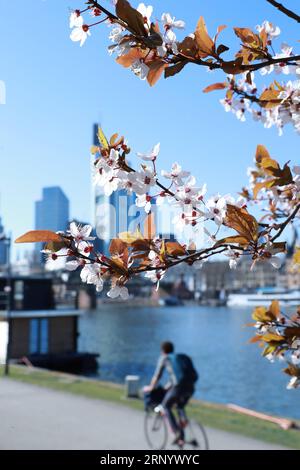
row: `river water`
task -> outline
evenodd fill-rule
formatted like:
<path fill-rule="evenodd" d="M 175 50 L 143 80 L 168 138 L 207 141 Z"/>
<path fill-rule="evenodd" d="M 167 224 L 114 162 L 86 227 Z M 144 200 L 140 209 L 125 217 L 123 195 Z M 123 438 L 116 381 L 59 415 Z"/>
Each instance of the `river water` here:
<path fill-rule="evenodd" d="M 142 384 L 147 384 L 153 372 L 159 352 L 160 341 L 170 340 L 175 343 L 177 352 L 185 352 L 191 356 L 200 375 L 195 396 L 200 399 L 218 403 L 232 403 L 256 410 L 288 417 L 300 418 L 300 390 L 287 390 L 288 375 L 279 372 L 284 364 L 272 363 L 261 357 L 261 351 L 256 344 L 249 344 L 248 340 L 253 334 L 253 329 L 245 326 L 251 319 L 251 309 L 239 308 L 190 306 L 178 307 L 128 307 L 115 305 L 103 305 L 99 310 L 86 313 L 79 319 L 79 347 L 80 351 L 98 352 L 101 356 L 99 360 L 100 365 L 98 375 L 99 379 L 122 383 L 127 373 L 140 375 Z"/>

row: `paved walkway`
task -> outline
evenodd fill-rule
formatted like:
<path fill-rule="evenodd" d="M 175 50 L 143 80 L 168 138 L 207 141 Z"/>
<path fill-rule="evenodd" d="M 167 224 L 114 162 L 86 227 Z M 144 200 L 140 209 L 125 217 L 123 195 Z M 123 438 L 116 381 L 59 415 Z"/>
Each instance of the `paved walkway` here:
<path fill-rule="evenodd" d="M 0 449 L 4 450 L 19 449 L 35 450 L 42 449 L 76 449 L 80 450 L 87 449 L 103 450 L 124 449 L 147 449 L 143 431 L 143 412 L 133 410 L 124 406 L 74 395 L 2 378 L 0 382 Z M 207 429 L 211 449 L 280 449 L 280 446 L 265 443 L 249 438 L 214 429 Z"/>

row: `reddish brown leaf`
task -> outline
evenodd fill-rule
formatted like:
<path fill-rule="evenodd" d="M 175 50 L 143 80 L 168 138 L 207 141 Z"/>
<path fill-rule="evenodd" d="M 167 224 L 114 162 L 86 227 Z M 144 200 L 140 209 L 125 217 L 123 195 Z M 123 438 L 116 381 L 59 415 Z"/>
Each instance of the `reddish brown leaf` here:
<path fill-rule="evenodd" d="M 183 60 L 172 66 L 167 66 L 169 67 L 165 68 L 164 74 L 165 78 L 176 75 L 178 73 L 183 69 L 188 62 L 187 60 Z"/>
<path fill-rule="evenodd" d="M 180 54 L 188 58 L 194 58 L 198 56 L 202 56 L 199 53 L 199 49 L 197 43 L 195 39 L 188 36 L 184 38 L 184 40 L 180 43 L 178 43 L 178 50 Z M 201 57 L 205 57 L 208 55 L 204 54 L 205 55 Z"/>
<path fill-rule="evenodd" d="M 214 54 L 214 42 L 212 38 L 208 35 L 206 26 L 204 18 L 201 16 L 197 24 L 195 35 L 199 50 L 207 56 L 210 55 Z"/>
<path fill-rule="evenodd" d="M 46 243 L 46 245 L 44 247 L 45 250 L 48 250 L 52 252 L 57 252 L 63 248 L 65 248 L 70 247 L 71 243 L 69 240 L 65 239 L 61 240 L 63 241 L 53 241 Z"/>
<path fill-rule="evenodd" d="M 145 51 L 138 48 L 132 48 L 128 53 L 118 57 L 115 61 L 126 68 L 130 67 L 134 62 L 142 58 L 146 55 Z"/>
<path fill-rule="evenodd" d="M 256 159 L 257 165 L 261 171 L 264 175 L 273 177 L 270 179 L 266 179 L 263 181 L 256 182 L 253 193 L 255 199 L 262 188 L 271 188 L 275 186 L 282 186 L 293 182 L 293 176 L 290 169 L 288 164 L 286 163 L 282 169 L 277 161 L 271 158 L 266 148 L 262 145 L 258 145 L 256 152 Z"/>
<path fill-rule="evenodd" d="M 260 306 L 254 309 L 252 313 L 252 317 L 255 321 L 262 322 L 270 320 L 270 319 L 267 315 L 267 311 L 266 307 Z"/>
<path fill-rule="evenodd" d="M 260 335 L 256 335 L 250 339 L 249 342 L 250 343 L 254 343 L 262 341 L 262 337 Z"/>
<path fill-rule="evenodd" d="M 160 60 L 156 60 L 149 64 L 148 65 L 150 69 L 147 75 L 147 80 L 150 86 L 154 86 L 161 76 L 163 72 L 168 66 L 164 61 Z"/>
<path fill-rule="evenodd" d="M 219 56 L 223 53 L 229 50 L 229 47 L 225 46 L 227 45 L 221 44 L 217 47 L 217 51 L 216 51 L 218 56 Z"/>
<path fill-rule="evenodd" d="M 243 43 L 250 44 L 253 46 L 259 46 L 260 44 L 259 36 L 253 32 L 248 28 L 234 28 L 235 34 L 241 39 Z"/>
<path fill-rule="evenodd" d="M 262 106 L 267 109 L 271 108 L 276 107 L 282 102 L 282 99 L 278 98 L 281 92 L 280 90 L 275 90 L 275 89 L 271 87 L 263 91 L 259 98 L 261 106 Z"/>
<path fill-rule="evenodd" d="M 54 232 L 46 230 L 33 230 L 35 231 L 30 231 L 19 237 L 15 240 L 15 243 L 26 243 L 45 242 L 60 242 L 62 241 L 62 237 Z"/>
<path fill-rule="evenodd" d="M 216 35 L 215 36 L 213 41 L 215 44 L 219 35 L 227 26 L 225 25 L 222 25 L 218 26 Z"/>
<path fill-rule="evenodd" d="M 123 21 L 137 34 L 146 37 L 147 33 L 144 24 L 144 19 L 140 12 L 133 8 L 127 0 L 118 0 L 116 6 L 116 13 L 119 18 Z"/>
<path fill-rule="evenodd" d="M 227 204 L 227 208 L 226 215 L 225 224 L 230 227 L 237 231 L 242 237 L 244 237 L 250 241 L 257 241 L 258 235 L 258 223 L 256 219 L 251 215 L 250 215 L 246 209 L 240 208 L 230 204 Z"/>
<path fill-rule="evenodd" d="M 150 34 L 147 39 L 146 43 L 148 46 L 148 41 L 150 42 L 152 46 L 157 47 L 157 46 L 161 46 L 163 42 L 162 35 L 161 35 L 158 22 L 154 23 L 151 23 L 150 30 Z"/>
<path fill-rule="evenodd" d="M 258 145 L 257 146 L 255 158 L 258 163 L 259 163 L 265 158 L 270 158 L 270 155 L 268 151 L 265 146 L 264 146 L 260 144 Z"/>
<path fill-rule="evenodd" d="M 127 247 L 127 245 L 124 241 L 119 238 L 114 238 L 116 239 L 112 239 L 110 244 L 109 249 L 111 255 L 118 255 L 123 253 Z"/>
<path fill-rule="evenodd" d="M 215 83 L 210 85 L 203 89 L 203 92 L 206 93 L 216 90 L 219 90 L 224 89 L 228 87 L 228 83 L 226 82 L 218 82 L 220 83 Z"/>
<path fill-rule="evenodd" d="M 113 146 L 114 145 L 116 140 L 118 136 L 118 133 L 115 133 L 111 136 L 110 141 L 110 146 Z"/>
<path fill-rule="evenodd" d="M 185 254 L 186 254 L 186 249 L 178 242 L 172 242 L 169 241 L 165 242 L 165 248 L 166 252 L 168 255 L 177 256 L 181 256 Z"/>
<path fill-rule="evenodd" d="M 238 74 L 242 71 L 241 67 L 243 63 L 243 59 L 242 57 L 238 57 L 234 60 L 225 62 L 225 60 L 221 65 L 223 70 L 228 74 Z"/>
<path fill-rule="evenodd" d="M 300 379 L 300 368 L 294 365 L 289 363 L 288 367 L 286 369 L 282 370 L 287 374 L 293 377 L 294 376 L 299 377 Z"/>
<path fill-rule="evenodd" d="M 279 300 L 273 300 L 270 305 L 268 311 L 268 312 L 276 318 L 278 318 L 280 315 L 280 305 L 278 301 Z"/>
<path fill-rule="evenodd" d="M 241 236 L 237 235 L 238 236 L 232 236 L 226 237 L 222 239 L 217 241 L 215 245 L 216 247 L 225 244 L 237 244 L 243 246 L 248 246 L 249 244 L 249 239 L 246 237 Z"/>
<path fill-rule="evenodd" d="M 275 333 L 266 333 L 266 334 L 262 336 L 262 340 L 269 343 L 277 342 L 281 342 L 285 341 L 285 340 L 284 336 L 280 335 L 278 335 Z"/>
<path fill-rule="evenodd" d="M 284 333 L 286 337 L 291 338 L 295 337 L 300 338 L 300 327 L 287 327 L 286 329 L 285 327 Z"/>

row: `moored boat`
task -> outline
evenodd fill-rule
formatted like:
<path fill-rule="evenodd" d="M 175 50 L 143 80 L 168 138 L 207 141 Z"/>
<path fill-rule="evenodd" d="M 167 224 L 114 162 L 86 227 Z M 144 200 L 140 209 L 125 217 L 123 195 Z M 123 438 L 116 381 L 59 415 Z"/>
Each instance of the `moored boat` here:
<path fill-rule="evenodd" d="M 274 300 L 278 300 L 282 305 L 292 305 L 290 306 L 300 305 L 300 290 L 295 290 L 273 289 L 259 289 L 254 292 L 242 292 L 232 293 L 228 295 L 227 301 L 227 305 L 232 307 L 237 306 L 254 306 L 258 305 L 267 306 Z"/>

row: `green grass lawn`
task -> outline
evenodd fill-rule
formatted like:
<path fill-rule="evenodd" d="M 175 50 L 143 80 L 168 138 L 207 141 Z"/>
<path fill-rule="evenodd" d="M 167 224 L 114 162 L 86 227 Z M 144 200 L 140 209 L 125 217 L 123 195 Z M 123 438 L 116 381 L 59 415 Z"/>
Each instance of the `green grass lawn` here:
<path fill-rule="evenodd" d="M 278 444 L 296 449 L 300 449 L 300 431 L 294 429 L 286 431 L 280 429 L 277 425 L 231 411 L 224 406 L 194 400 L 188 407 L 188 414 L 196 420 L 200 420 L 205 425 L 219 429 L 233 432 L 261 440 Z M 32 369 L 20 366 L 10 366 L 10 376 L 12 379 L 70 393 L 81 395 L 91 398 L 105 400 L 123 405 L 129 407 L 142 410 L 144 405 L 140 399 L 125 399 L 123 388 L 119 385 L 101 381 L 87 379 L 67 374 L 62 374 L 39 369 Z M 0 367 L 0 372 L 3 376 L 3 368 Z"/>

